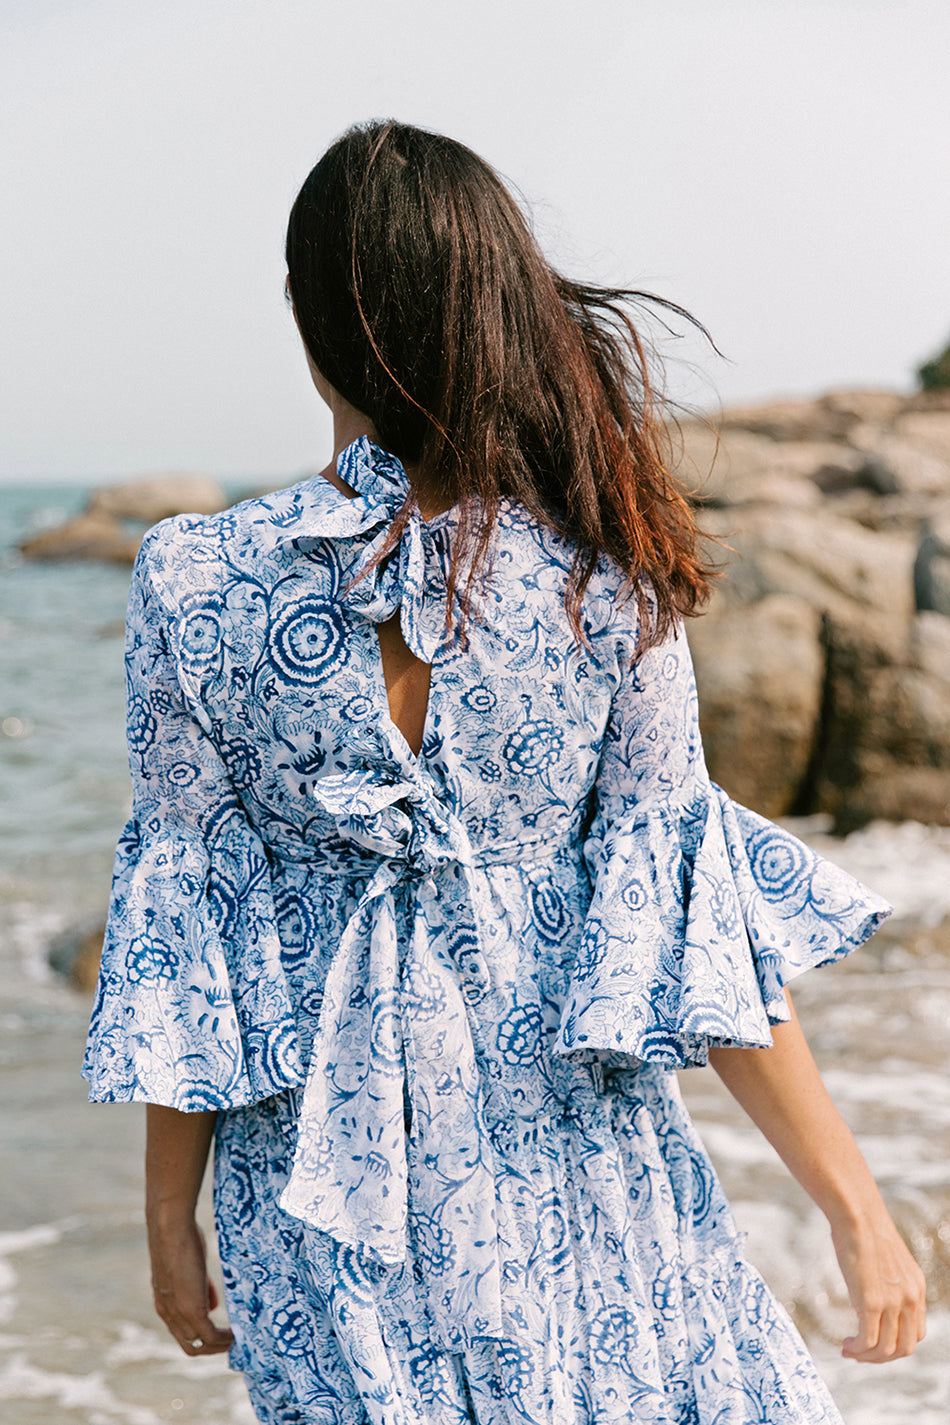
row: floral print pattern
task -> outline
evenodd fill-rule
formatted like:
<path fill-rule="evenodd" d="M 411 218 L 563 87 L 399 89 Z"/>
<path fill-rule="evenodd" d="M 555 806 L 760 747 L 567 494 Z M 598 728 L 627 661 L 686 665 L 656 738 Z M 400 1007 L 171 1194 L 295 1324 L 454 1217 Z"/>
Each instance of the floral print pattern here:
<path fill-rule="evenodd" d="M 354 499 L 318 478 L 213 517 L 177 516 L 149 532 L 133 573 L 126 646 L 134 810 L 118 844 L 110 916 L 85 1065 L 93 1100 L 149 1100 L 188 1110 L 217 1109 L 216 1213 L 235 1348 L 260 1420 L 285 1425 L 314 1421 L 409 1425 L 513 1422 L 835 1422 L 840 1419 L 789 1321 L 748 1264 L 709 1161 L 679 1101 L 673 1069 L 704 1062 L 711 1044 L 769 1045 L 771 1025 L 788 1017 L 782 985 L 862 943 L 889 910 L 879 898 L 711 784 L 702 759 L 691 663 L 682 629 L 634 663 L 638 619 L 615 565 L 603 557 L 582 603 L 587 648 L 574 641 L 562 601 L 573 550 L 513 502 L 503 502 L 480 612 L 464 645 L 444 626 L 455 510 L 426 523 L 413 511 L 393 555 L 355 584 L 410 492 L 402 466 L 364 438 L 343 452 L 338 468 Z M 389 714 L 375 625 L 398 612 L 407 645 L 433 668 L 422 753 L 415 757 Z"/>

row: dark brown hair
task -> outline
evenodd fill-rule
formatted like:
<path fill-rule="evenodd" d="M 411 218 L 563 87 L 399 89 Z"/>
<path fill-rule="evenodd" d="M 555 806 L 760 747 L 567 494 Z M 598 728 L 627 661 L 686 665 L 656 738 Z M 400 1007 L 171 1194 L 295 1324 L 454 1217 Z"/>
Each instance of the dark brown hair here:
<path fill-rule="evenodd" d="M 664 637 L 678 614 L 693 614 L 706 599 L 711 570 L 702 564 L 691 507 L 669 469 L 669 438 L 651 372 L 649 350 L 626 308 L 651 303 L 706 330 L 676 304 L 643 293 L 571 282 L 549 267 L 520 209 L 492 168 L 464 145 L 442 136 L 390 121 L 354 126 L 331 146 L 304 182 L 290 214 L 286 246 L 289 287 L 305 345 L 323 378 L 372 422 L 382 446 L 412 468 L 414 491 L 440 504 L 458 503 L 459 523 L 449 580 L 448 627 L 460 560 L 468 562 L 460 632 L 471 613 L 472 582 L 489 553 L 500 497 L 512 498 L 575 545 L 565 601 L 576 636 L 584 643 L 579 608 L 600 555 L 612 555 L 640 604 L 641 650 Z M 408 522 L 412 499 L 398 515 L 376 560 L 386 558 Z"/>

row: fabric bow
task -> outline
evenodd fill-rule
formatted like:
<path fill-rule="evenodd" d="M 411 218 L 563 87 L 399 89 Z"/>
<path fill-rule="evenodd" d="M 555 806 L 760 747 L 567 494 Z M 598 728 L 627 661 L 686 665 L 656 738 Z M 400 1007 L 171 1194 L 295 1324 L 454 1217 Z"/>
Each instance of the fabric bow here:
<path fill-rule="evenodd" d="M 351 916 L 330 966 L 298 1126 L 298 1139 L 292 1173 L 280 1202 L 284 1210 L 385 1265 L 405 1261 L 410 1237 L 434 1326 L 449 1350 L 475 1337 L 503 1335 L 493 1159 L 482 1116 L 480 1077 L 454 949 L 480 945 L 472 882 L 473 853 L 464 826 L 440 803 L 434 783 L 419 765 L 391 763 L 385 768 L 328 776 L 315 783 L 314 796 L 335 820 L 339 834 L 384 857 Z M 396 897 L 407 887 L 409 930 L 405 958 L 400 966 Z M 407 1153 L 406 1106 L 412 1111 Z"/>
<path fill-rule="evenodd" d="M 412 491 L 402 463 L 363 436 L 354 441 L 339 457 L 336 470 L 343 481 L 359 492 L 356 498 L 347 497 L 325 481 L 299 486 L 291 503 L 272 513 L 267 522 L 269 535 L 281 542 L 304 539 L 343 538 L 372 534 L 372 538 L 360 541 L 356 555 L 343 570 L 342 584 L 349 583 L 370 562 L 385 539 L 388 527 Z M 403 636 L 411 651 L 424 662 L 432 662 L 444 629 L 446 590 L 445 574 L 440 551 L 441 531 L 422 520 L 414 504 L 405 531 L 391 557 L 376 567 L 340 598 L 343 605 L 376 624 L 388 620 L 399 608 Z M 313 501 L 315 489 L 319 489 L 319 500 Z"/>

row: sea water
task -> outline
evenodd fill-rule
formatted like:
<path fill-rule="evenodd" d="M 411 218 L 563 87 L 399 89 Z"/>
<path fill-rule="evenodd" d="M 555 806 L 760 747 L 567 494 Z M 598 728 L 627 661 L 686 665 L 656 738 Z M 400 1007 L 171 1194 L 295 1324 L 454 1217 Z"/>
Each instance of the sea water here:
<path fill-rule="evenodd" d="M 123 727 L 122 623 L 128 588 L 128 569 L 93 563 L 31 564 L 14 553 L 18 539 L 81 508 L 84 490 L 0 488 L 0 1270 L 0 1416 L 7 1425 L 159 1425 L 248 1425 L 252 1418 L 241 1382 L 221 1358 L 187 1359 L 152 1313 L 142 1211 L 143 1110 L 140 1105 L 89 1106 L 79 1068 L 90 1004 L 50 971 L 49 946 L 64 930 L 97 922 L 106 906 L 115 840 L 131 806 Z M 950 1416 L 950 1086 L 946 1073 L 950 994 L 950 829 L 874 825 L 840 842 L 814 819 L 792 828 L 896 903 L 898 919 L 848 961 L 800 980 L 795 1001 L 832 1093 L 858 1137 L 892 1210 L 928 1271 L 932 1298 L 929 1337 L 912 1359 L 872 1368 L 841 1360 L 840 1339 L 854 1329 L 823 1219 L 708 1070 L 682 1074 L 683 1089 L 732 1201 L 750 1256 L 796 1318 L 849 1425 L 945 1425 Z M 207 1194 L 201 1212 L 210 1227 Z"/>

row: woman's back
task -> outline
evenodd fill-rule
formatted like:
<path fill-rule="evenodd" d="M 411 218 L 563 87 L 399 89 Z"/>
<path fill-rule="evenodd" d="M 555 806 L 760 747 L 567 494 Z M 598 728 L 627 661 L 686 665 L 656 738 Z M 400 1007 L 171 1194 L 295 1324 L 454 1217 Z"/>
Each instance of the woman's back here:
<path fill-rule="evenodd" d="M 580 814 L 592 785 L 613 691 L 637 643 L 636 605 L 613 607 L 622 579 L 606 560 L 584 603 L 591 651 L 575 643 L 562 600 L 572 551 L 559 537 L 510 505 L 499 522 L 484 620 L 469 628 L 466 648 L 442 627 L 454 513 L 414 523 L 389 566 L 340 598 L 341 586 L 368 560 L 408 489 L 397 463 L 364 440 L 349 448 L 342 469 L 365 496 L 351 501 L 317 479 L 210 519 L 178 518 L 151 534 L 145 555 L 158 618 L 164 614 L 185 695 L 196 705 L 259 834 L 275 855 L 307 853 L 333 834 L 333 820 L 322 817 L 313 787 L 328 776 L 359 770 L 377 757 L 424 768 L 448 810 L 461 817 L 476 845 L 556 839 Z M 392 719 L 377 630 L 398 614 L 409 656 L 432 670 L 425 706 L 423 755 L 418 759 Z"/>

